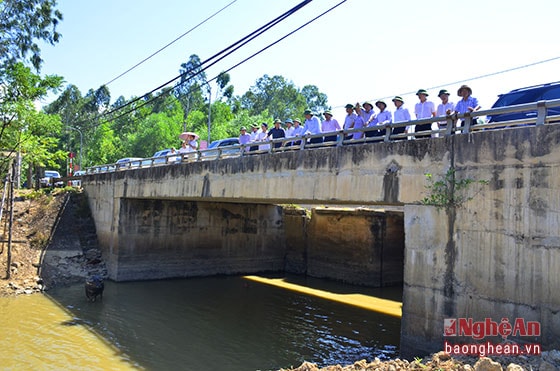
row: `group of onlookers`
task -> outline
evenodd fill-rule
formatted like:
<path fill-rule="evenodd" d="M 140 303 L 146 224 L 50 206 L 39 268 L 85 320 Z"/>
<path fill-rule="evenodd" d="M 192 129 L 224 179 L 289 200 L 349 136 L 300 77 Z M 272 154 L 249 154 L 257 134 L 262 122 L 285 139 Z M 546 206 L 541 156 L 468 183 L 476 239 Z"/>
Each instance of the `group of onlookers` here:
<path fill-rule="evenodd" d="M 357 131 L 348 135 L 343 139 L 360 139 L 364 137 L 373 137 L 384 136 L 386 124 L 405 122 L 413 120 L 409 111 L 404 105 L 404 100 L 399 96 L 395 96 L 392 100 L 395 108 L 391 113 L 385 101 L 379 100 L 375 102 L 376 111 L 373 104 L 368 101 L 363 103 L 349 104 L 345 105 L 346 115 L 342 127 L 329 110 L 323 112 L 324 120 L 322 121 L 309 110 L 304 111 L 305 119 L 303 123 L 298 119 L 285 119 L 283 129 L 281 119 L 274 120 L 274 127 L 269 129 L 267 123 L 251 125 L 251 132 L 248 134 L 246 127 L 242 127 L 239 139 L 240 144 L 249 145 L 254 142 L 256 146 L 249 146 L 250 150 L 269 150 L 271 145 L 267 142 L 271 139 L 300 137 L 306 134 L 324 134 L 323 136 L 309 139 L 311 144 L 336 141 L 340 130 L 344 130 L 379 127 L 379 130 Z M 436 117 L 442 117 L 456 113 L 461 114 L 477 111 L 480 107 L 477 99 L 472 96 L 472 89 L 466 85 L 462 85 L 457 92 L 460 99 L 456 104 L 449 100 L 450 94 L 445 88 L 439 91 L 438 96 L 441 101 L 436 107 L 435 103 L 428 99 L 429 95 L 425 89 L 419 89 L 416 94 L 419 100 L 414 107 L 414 119 L 418 120 Z M 392 129 L 392 135 L 424 132 L 437 138 L 437 133 L 431 134 L 430 131 L 436 131 L 446 126 L 446 121 L 418 125 L 412 124 Z M 289 141 L 284 145 L 295 145 L 301 143 L 298 141 Z M 283 143 L 274 143 L 274 147 L 280 147 Z M 409 135 L 409 140 L 415 136 Z M 456 125 L 460 126 L 461 122 Z"/>

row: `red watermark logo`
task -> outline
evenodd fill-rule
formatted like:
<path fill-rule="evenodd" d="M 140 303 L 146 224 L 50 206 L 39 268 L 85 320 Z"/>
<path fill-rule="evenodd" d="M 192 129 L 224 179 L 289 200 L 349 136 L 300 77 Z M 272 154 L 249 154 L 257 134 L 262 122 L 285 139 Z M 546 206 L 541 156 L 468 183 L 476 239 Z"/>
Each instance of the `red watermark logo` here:
<path fill-rule="evenodd" d="M 478 341 L 487 337 L 501 337 L 505 342 L 499 344 L 488 341 L 473 343 L 472 341 L 463 343 L 451 343 L 446 339 L 444 342 L 444 351 L 449 354 L 454 355 L 476 355 L 480 356 L 493 355 L 538 355 L 542 352 L 540 344 L 534 343 L 529 343 L 521 345 L 510 341 L 506 341 L 508 337 L 540 337 L 541 333 L 541 326 L 539 321 L 527 321 L 523 318 L 516 318 L 512 320 L 504 316 L 499 322 L 494 321 L 490 318 L 486 318 L 482 321 L 475 321 L 471 318 L 450 318 L 444 319 L 444 337 L 467 337 Z"/>
<path fill-rule="evenodd" d="M 501 336 L 505 341 L 509 336 L 518 337 L 539 337 L 541 334 L 541 329 L 540 322 L 536 321 L 527 321 L 522 318 L 516 318 L 512 321 L 505 317 L 498 322 L 494 321 L 490 318 L 485 318 L 484 321 L 475 321 L 471 318 L 450 318 L 444 319 L 444 337 L 450 337 L 463 336 L 472 338 L 476 340 L 480 340 L 486 337 L 492 337 Z"/>

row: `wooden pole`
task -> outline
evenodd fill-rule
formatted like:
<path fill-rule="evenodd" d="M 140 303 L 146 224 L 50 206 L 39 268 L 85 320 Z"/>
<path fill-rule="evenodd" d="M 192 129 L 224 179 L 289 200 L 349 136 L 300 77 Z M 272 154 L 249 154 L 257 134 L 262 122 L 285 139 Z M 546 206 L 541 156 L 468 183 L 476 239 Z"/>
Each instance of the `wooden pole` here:
<path fill-rule="evenodd" d="M 12 162 L 9 175 L 10 187 L 9 212 L 9 223 L 8 236 L 7 259 L 7 270 L 6 274 L 8 280 L 11 276 L 11 258 L 12 236 L 13 223 L 14 209 L 14 178 L 13 178 L 15 171 L 15 164 Z"/>

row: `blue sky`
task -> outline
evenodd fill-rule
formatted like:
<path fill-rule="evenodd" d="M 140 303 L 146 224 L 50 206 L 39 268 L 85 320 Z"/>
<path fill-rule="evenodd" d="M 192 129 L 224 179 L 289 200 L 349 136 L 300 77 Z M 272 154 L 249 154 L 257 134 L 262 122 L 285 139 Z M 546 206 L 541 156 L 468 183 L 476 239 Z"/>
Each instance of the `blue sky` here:
<path fill-rule="evenodd" d="M 489 108 L 498 94 L 515 88 L 559 80 L 560 60 L 560 34 L 556 28 L 560 5 L 557 0 L 510 1 L 500 0 L 445 1 L 441 0 L 401 1 L 348 0 L 336 9 L 229 73 L 237 95 L 241 95 L 263 75 L 282 75 L 299 87 L 312 83 L 327 95 L 336 117 L 343 121 L 344 104 L 402 95 L 410 109 L 418 99 L 411 93 L 421 88 L 429 89 L 430 97 L 438 104 L 436 86 L 444 85 L 455 97 L 461 81 L 551 59 L 555 60 L 513 71 L 467 82 L 484 108 Z M 91 1 L 59 0 L 58 7 L 65 17 L 59 28 L 63 38 L 56 46 L 42 46 L 42 56 L 45 61 L 41 73 L 62 75 L 67 83 L 77 85 L 84 95 L 90 88 L 98 88 L 176 38 L 234 0 L 195 1 L 191 0 L 162 0 L 158 2 L 142 0 L 101 0 Z M 204 60 L 298 4 L 301 0 L 237 0 L 225 10 L 157 55 L 109 85 L 113 100 L 122 95 L 127 98 L 142 95 L 178 75 L 180 66 L 192 53 Z M 340 2 L 342 0 L 315 0 L 298 12 L 260 37 L 206 71 L 208 78 L 213 77 Z"/>

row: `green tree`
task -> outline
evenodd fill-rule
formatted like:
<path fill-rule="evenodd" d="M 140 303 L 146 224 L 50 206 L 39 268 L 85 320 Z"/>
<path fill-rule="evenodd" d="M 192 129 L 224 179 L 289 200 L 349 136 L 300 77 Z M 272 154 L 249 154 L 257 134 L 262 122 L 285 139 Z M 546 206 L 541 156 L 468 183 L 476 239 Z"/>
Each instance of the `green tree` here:
<path fill-rule="evenodd" d="M 175 146 L 179 141 L 178 136 L 181 131 L 181 116 L 175 115 L 170 115 L 164 112 L 152 114 L 138 124 L 137 132 L 130 134 L 127 139 L 127 156 L 143 157 L 148 157 L 152 156 L 154 152 L 163 148 L 167 148 L 171 146 Z"/>
<path fill-rule="evenodd" d="M 222 97 L 225 97 L 226 99 L 230 99 L 233 97 L 234 89 L 233 85 L 228 85 L 230 81 L 230 74 L 222 72 L 216 77 L 216 83 L 218 87 L 216 94 L 216 100 L 221 100 Z"/>
<path fill-rule="evenodd" d="M 239 129 L 244 126 L 248 129 L 248 133 L 251 125 L 256 124 L 260 125 L 261 123 L 265 122 L 269 123 L 273 121 L 273 117 L 266 110 L 257 115 L 250 115 L 247 110 L 241 110 L 236 113 L 234 119 L 229 123 L 236 132 L 233 136 L 239 136 Z"/>
<path fill-rule="evenodd" d="M 293 83 L 288 81 L 283 76 L 272 76 L 265 75 L 256 81 L 255 85 L 241 97 L 241 108 L 247 109 L 250 115 L 257 115 L 266 110 L 275 118 L 284 119 L 291 117 L 301 116 L 307 105 L 306 99 L 299 91 Z"/>
<path fill-rule="evenodd" d="M 301 93 L 305 98 L 308 108 L 314 112 L 318 114 L 322 113 L 331 108 L 328 104 L 328 99 L 326 94 L 320 92 L 318 88 L 314 85 L 307 85 L 302 88 Z"/>
<path fill-rule="evenodd" d="M 123 142 L 120 137 L 116 136 L 114 131 L 111 128 L 109 123 L 105 122 L 100 124 L 91 137 L 90 145 L 86 147 L 85 166 L 113 163 L 120 157 L 120 154 L 124 152 L 123 146 Z"/>
<path fill-rule="evenodd" d="M 239 135 L 238 130 L 232 121 L 234 117 L 229 105 L 218 100 L 211 105 L 211 126 L 210 139 L 211 141 Z M 189 115 L 187 121 L 187 130 L 196 132 L 203 140 L 208 140 L 208 111 L 193 110 Z"/>
<path fill-rule="evenodd" d="M 60 160 L 65 155 L 60 151 L 55 150 L 61 125 L 59 117 L 38 112 L 34 102 L 43 97 L 50 91 L 57 91 L 62 82 L 62 78 L 58 76 L 47 76 L 43 78 L 31 72 L 31 70 L 20 62 L 7 66 L 5 71 L 4 82 L 0 91 L 0 148 L 14 152 L 20 152 L 24 154 L 23 162 L 29 167 L 31 173 L 32 169 L 54 164 L 56 160 Z"/>
<path fill-rule="evenodd" d="M 175 86 L 174 90 L 176 95 L 183 107 L 185 120 L 187 118 L 191 110 L 199 109 L 205 104 L 204 93 L 208 92 L 207 78 L 205 72 L 202 70 L 200 58 L 196 54 L 192 54 L 187 62 L 183 63 L 179 71 L 181 75 L 179 82 Z"/>
<path fill-rule="evenodd" d="M 56 5 L 56 0 L 2 0 L 0 3 L 0 69 L 4 69 L 8 65 L 21 61 L 29 59 L 36 70 L 39 70 L 42 62 L 40 55 L 40 49 L 36 42 L 38 40 L 44 41 L 53 45 L 59 41 L 61 36 L 56 30 L 57 25 L 63 18 L 61 13 L 55 9 Z"/>

